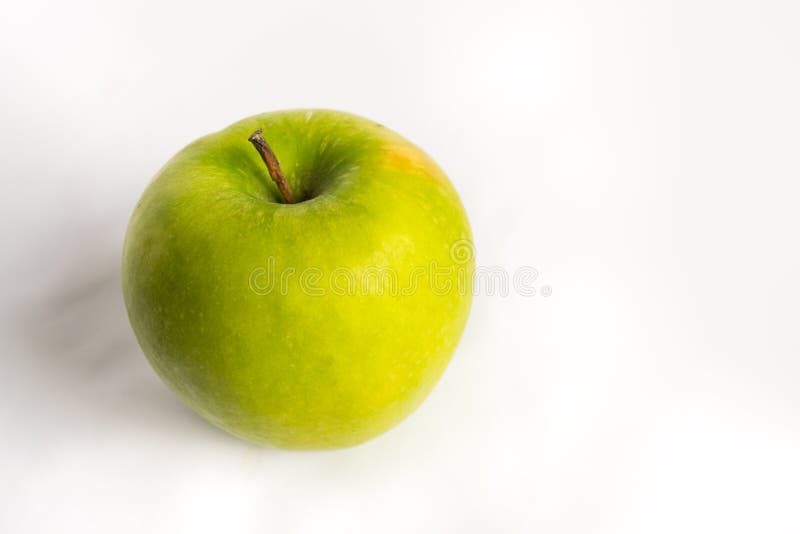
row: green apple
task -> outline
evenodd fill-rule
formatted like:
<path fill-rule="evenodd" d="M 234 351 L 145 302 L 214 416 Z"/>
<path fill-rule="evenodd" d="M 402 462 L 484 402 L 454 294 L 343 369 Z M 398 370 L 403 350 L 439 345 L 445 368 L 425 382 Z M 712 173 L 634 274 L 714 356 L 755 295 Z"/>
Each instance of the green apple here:
<path fill-rule="evenodd" d="M 164 382 L 189 406 L 212 423 L 248 441 L 293 449 L 324 449 L 355 445 L 382 433 L 411 413 L 432 389 L 448 363 L 463 330 L 471 305 L 473 264 L 469 223 L 456 191 L 442 170 L 419 148 L 384 126 L 355 115 L 325 110 L 294 110 L 256 115 L 194 141 L 172 158 L 150 183 L 133 212 L 126 235 L 123 254 L 123 291 L 130 322 L 145 355 Z"/>

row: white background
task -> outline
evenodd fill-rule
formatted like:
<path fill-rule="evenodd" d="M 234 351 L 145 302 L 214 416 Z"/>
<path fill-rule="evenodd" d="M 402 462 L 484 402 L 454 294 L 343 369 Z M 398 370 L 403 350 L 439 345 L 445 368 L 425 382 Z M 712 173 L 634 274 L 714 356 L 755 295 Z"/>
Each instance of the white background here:
<path fill-rule="evenodd" d="M 800 7 L 795 1 L 753 0 L 444 2 L 32 1 L 5 3 L 0 20 L 0 268 L 0 532 L 553 533 L 800 532 L 800 296 L 798 234 L 800 227 Z M 451 176 L 470 215 L 481 265 L 536 266 L 552 297 L 479 296 L 451 366 L 428 401 L 399 427 L 363 446 L 337 452 L 297 453 L 257 448 L 213 428 L 180 404 L 151 372 L 128 326 L 120 293 L 120 250 L 127 219 L 139 195 L 158 168 L 187 142 L 253 113 L 292 107 L 331 107 L 362 114 L 392 127 L 426 149 Z"/>

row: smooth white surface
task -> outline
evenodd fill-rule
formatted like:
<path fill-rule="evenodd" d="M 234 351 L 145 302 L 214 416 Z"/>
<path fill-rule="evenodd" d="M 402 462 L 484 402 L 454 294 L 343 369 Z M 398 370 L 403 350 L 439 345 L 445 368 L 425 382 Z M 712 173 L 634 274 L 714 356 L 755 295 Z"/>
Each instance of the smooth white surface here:
<path fill-rule="evenodd" d="M 793 1 L 734 0 L 507 2 L 34 1 L 7 3 L 0 18 L 1 313 L 0 379 L 0 532 L 553 533 L 800 532 L 800 296 L 798 234 L 800 227 L 800 7 Z M 420 410 L 398 428 L 364 446 L 338 452 L 296 453 L 258 449 L 214 429 L 181 405 L 151 372 L 127 324 L 119 288 L 119 254 L 127 218 L 147 181 L 169 157 L 190 140 L 253 113 L 291 107 L 327 107 L 348 110 L 379 120 L 423 146 L 452 177 L 472 220 L 480 265 L 536 266 L 552 297 L 477 297 L 465 337 L 441 383 Z"/>

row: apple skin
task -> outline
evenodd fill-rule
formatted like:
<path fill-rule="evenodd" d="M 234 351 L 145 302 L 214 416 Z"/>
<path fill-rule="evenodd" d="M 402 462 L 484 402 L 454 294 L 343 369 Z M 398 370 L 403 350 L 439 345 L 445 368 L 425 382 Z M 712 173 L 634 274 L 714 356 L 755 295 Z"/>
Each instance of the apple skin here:
<path fill-rule="evenodd" d="M 394 132 L 368 119 L 331 110 L 292 110 L 256 115 L 194 141 L 171 159 L 152 180 L 134 210 L 127 231 L 122 259 L 123 291 L 130 322 L 143 351 L 160 377 L 186 404 L 216 426 L 252 442 L 290 449 L 329 449 L 356 445 L 384 432 L 406 417 L 424 400 L 442 374 L 461 336 L 471 306 L 473 262 L 470 250 L 453 252 L 455 246 L 470 247 L 471 235 L 465 210 L 447 176 L 423 151 Z M 298 203 L 285 205 L 247 136 L 260 127 L 279 160 Z M 363 274 L 371 267 L 393 269 L 400 292 Z M 452 270 L 435 285 L 428 271 L 411 291 L 412 270 L 432 267 Z M 299 275 L 310 267 L 324 274 L 301 287 Z M 357 289 L 347 288 L 345 274 L 334 280 L 331 271 L 348 269 Z M 278 276 L 294 268 L 282 289 Z M 274 289 L 267 292 L 269 272 L 274 272 Z M 272 260 L 275 270 L 264 273 Z"/>

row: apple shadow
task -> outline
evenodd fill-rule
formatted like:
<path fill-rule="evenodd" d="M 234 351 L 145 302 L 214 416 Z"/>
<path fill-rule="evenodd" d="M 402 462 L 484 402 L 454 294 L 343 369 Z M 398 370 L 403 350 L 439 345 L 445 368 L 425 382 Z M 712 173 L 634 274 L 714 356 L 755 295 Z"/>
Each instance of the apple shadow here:
<path fill-rule="evenodd" d="M 61 231 L 54 239 L 58 257 L 54 259 L 52 251 L 44 258 L 32 258 L 31 272 L 37 272 L 37 293 L 17 309 L 17 337 L 30 358 L 25 364 L 25 378 L 35 397 L 41 390 L 48 399 L 49 408 L 32 402 L 27 408 L 43 420 L 52 419 L 55 411 L 72 433 L 85 429 L 88 433 L 130 432 L 139 435 L 151 435 L 153 439 L 239 441 L 205 421 L 181 403 L 158 378 L 142 353 L 128 322 L 121 290 L 121 237 L 101 225 L 93 224 Z M 52 408 L 53 399 L 57 400 L 57 407 Z"/>

